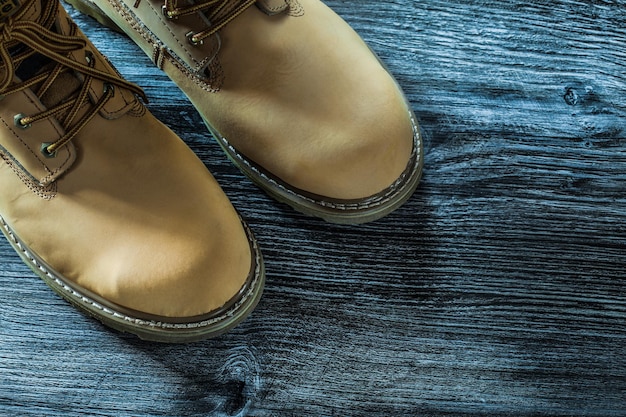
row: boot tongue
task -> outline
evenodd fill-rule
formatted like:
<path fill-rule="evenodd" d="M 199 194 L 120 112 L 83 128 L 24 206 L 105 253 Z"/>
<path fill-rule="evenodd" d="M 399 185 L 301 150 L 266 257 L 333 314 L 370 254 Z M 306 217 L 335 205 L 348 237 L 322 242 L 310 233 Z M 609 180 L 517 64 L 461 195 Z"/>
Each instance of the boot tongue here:
<path fill-rule="evenodd" d="M 75 74 L 66 72 L 60 74 L 55 80 L 48 90 L 40 98 L 41 103 L 48 108 L 50 108 L 59 104 L 78 91 L 82 84 L 82 83 Z"/>
<path fill-rule="evenodd" d="M 42 104 L 47 108 L 53 107 L 65 100 L 77 91 L 81 87 L 81 82 L 75 74 L 66 72 L 59 74 L 53 83 L 44 94 L 39 97 Z M 26 81 L 44 71 L 49 70 L 54 66 L 53 62 L 47 57 L 40 54 L 34 54 L 23 61 L 17 69 L 16 74 L 22 81 Z M 36 91 L 38 86 L 32 87 Z"/>
<path fill-rule="evenodd" d="M 54 82 L 40 98 L 42 104 L 48 108 L 55 106 L 71 95 L 80 88 L 81 82 L 74 74 L 64 72 L 59 75 Z M 23 60 L 15 71 L 16 76 L 22 81 L 26 81 L 46 70 L 51 70 L 54 65 L 53 61 L 49 57 L 36 53 Z M 48 16 L 43 16 L 43 11 L 46 10 L 44 3 L 51 0 L 36 0 L 24 5 L 25 9 L 22 17 L 26 20 L 46 21 L 46 23 L 42 22 L 48 29 L 54 30 L 54 21 Z M 21 5 L 18 0 L 0 0 L 0 22 L 7 17 L 16 13 Z M 11 55 L 16 56 L 22 53 L 27 52 L 28 48 L 22 44 L 18 44 L 9 49 Z M 6 9 L 7 15 L 2 14 Z M 37 85 L 32 88 L 36 91 Z"/>
<path fill-rule="evenodd" d="M 24 60 L 19 66 L 16 70 L 16 74 L 22 81 L 26 81 L 39 73 L 51 62 L 49 58 L 39 54 L 34 54 Z M 22 52 L 26 49 L 23 45 L 19 45 L 13 50 L 11 50 L 11 55 L 14 56 Z"/>

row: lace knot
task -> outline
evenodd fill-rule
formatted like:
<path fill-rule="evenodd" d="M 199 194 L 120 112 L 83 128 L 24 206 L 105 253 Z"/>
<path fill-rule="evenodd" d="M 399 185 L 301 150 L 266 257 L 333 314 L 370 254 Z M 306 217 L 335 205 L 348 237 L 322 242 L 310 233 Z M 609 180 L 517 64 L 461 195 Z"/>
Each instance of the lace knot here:
<path fill-rule="evenodd" d="M 2 24 L 2 33 L 1 37 L 0 42 L 5 43 L 11 42 L 13 39 L 13 21 L 10 17 L 8 20 L 3 23 Z"/>

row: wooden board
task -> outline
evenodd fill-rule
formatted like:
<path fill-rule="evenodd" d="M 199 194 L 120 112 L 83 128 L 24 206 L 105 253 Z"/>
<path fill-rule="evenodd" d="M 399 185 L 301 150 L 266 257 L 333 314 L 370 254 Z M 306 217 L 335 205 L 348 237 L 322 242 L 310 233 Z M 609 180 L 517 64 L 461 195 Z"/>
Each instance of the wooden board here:
<path fill-rule="evenodd" d="M 426 141 L 425 174 L 418 191 L 404 207 L 381 221 L 358 227 L 334 226 L 296 213 L 266 196 L 232 166 L 206 132 L 200 118 L 177 88 L 128 40 L 71 11 L 82 29 L 128 79 L 141 85 L 151 99 L 149 109 L 177 132 L 202 158 L 256 233 L 267 261 L 267 291 L 254 314 L 235 330 L 215 340 L 180 346 L 148 343 L 108 329 L 74 310 L 33 275 L 3 239 L 0 245 L 0 415 L 7 416 L 532 416 L 626 416 L 626 85 L 626 1 L 416 1 L 326 1 L 356 29 L 396 74 L 422 125 Z"/>

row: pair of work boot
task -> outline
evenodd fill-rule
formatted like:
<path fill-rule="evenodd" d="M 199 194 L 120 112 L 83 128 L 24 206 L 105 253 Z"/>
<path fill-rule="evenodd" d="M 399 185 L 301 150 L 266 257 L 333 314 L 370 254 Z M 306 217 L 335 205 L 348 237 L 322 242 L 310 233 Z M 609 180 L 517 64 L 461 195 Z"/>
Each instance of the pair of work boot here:
<path fill-rule="evenodd" d="M 5 0 L 0 6 L 0 228 L 24 261 L 53 289 L 71 303 L 110 326 L 158 342 L 186 342 L 220 335 L 244 319 L 258 303 L 264 283 L 263 259 L 253 235 L 208 170 L 183 141 L 147 111 L 142 89 L 124 80 L 79 29 L 56 0 Z M 318 0 L 70 0 L 77 8 L 128 34 L 187 95 L 228 157 L 268 194 L 302 212 L 336 223 L 361 223 L 378 219 L 401 205 L 416 188 L 422 170 L 422 144 L 417 123 L 399 87 L 359 36 L 339 17 Z"/>

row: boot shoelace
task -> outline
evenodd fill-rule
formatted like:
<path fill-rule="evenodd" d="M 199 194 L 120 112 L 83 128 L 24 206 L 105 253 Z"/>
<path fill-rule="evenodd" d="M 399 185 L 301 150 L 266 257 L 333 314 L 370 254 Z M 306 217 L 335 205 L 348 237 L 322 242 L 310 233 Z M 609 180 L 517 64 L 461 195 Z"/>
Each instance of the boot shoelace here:
<path fill-rule="evenodd" d="M 255 0 L 240 0 L 236 1 L 230 0 L 204 0 L 188 6 L 182 6 L 177 3 L 181 0 L 166 0 L 162 8 L 165 16 L 169 19 L 174 19 L 199 12 L 204 12 L 211 25 L 207 28 L 198 32 L 190 32 L 187 36 L 190 43 L 194 45 L 202 44 L 203 40 L 217 32 L 229 23 L 257 1 Z M 134 6 L 137 6 L 141 0 L 137 0 Z"/>
<path fill-rule="evenodd" d="M 0 24 L 0 97 L 35 87 L 34 93 L 41 98 L 50 88 L 61 73 L 73 71 L 83 74 L 84 78 L 80 91 L 50 108 L 34 115 L 16 114 L 14 121 L 18 127 L 26 129 L 33 123 L 54 116 L 58 117 L 63 115 L 61 122 L 65 130 L 65 135 L 53 142 L 42 142 L 41 151 L 46 157 L 54 157 L 57 150 L 73 139 L 79 132 L 101 109 L 114 94 L 114 86 L 126 89 L 138 95 L 147 103 L 144 92 L 139 87 L 116 76 L 95 68 L 95 58 L 91 52 L 85 50 L 85 63 L 77 62 L 70 57 L 70 53 L 87 47 L 83 37 L 77 35 L 78 28 L 72 21 L 70 33 L 66 35 L 57 33 L 49 29 L 56 18 L 58 11 L 59 1 L 47 1 L 38 22 L 22 19 L 31 2 L 24 4 L 19 12 Z M 46 69 L 24 81 L 13 83 L 18 65 L 36 53 L 48 58 L 53 64 Z M 82 106 L 90 102 L 89 91 L 94 79 L 104 81 L 104 92 L 97 102 L 91 105 L 91 109 L 78 119 L 77 116 Z M 10 51 L 21 44 L 27 47 L 12 56 Z"/>

